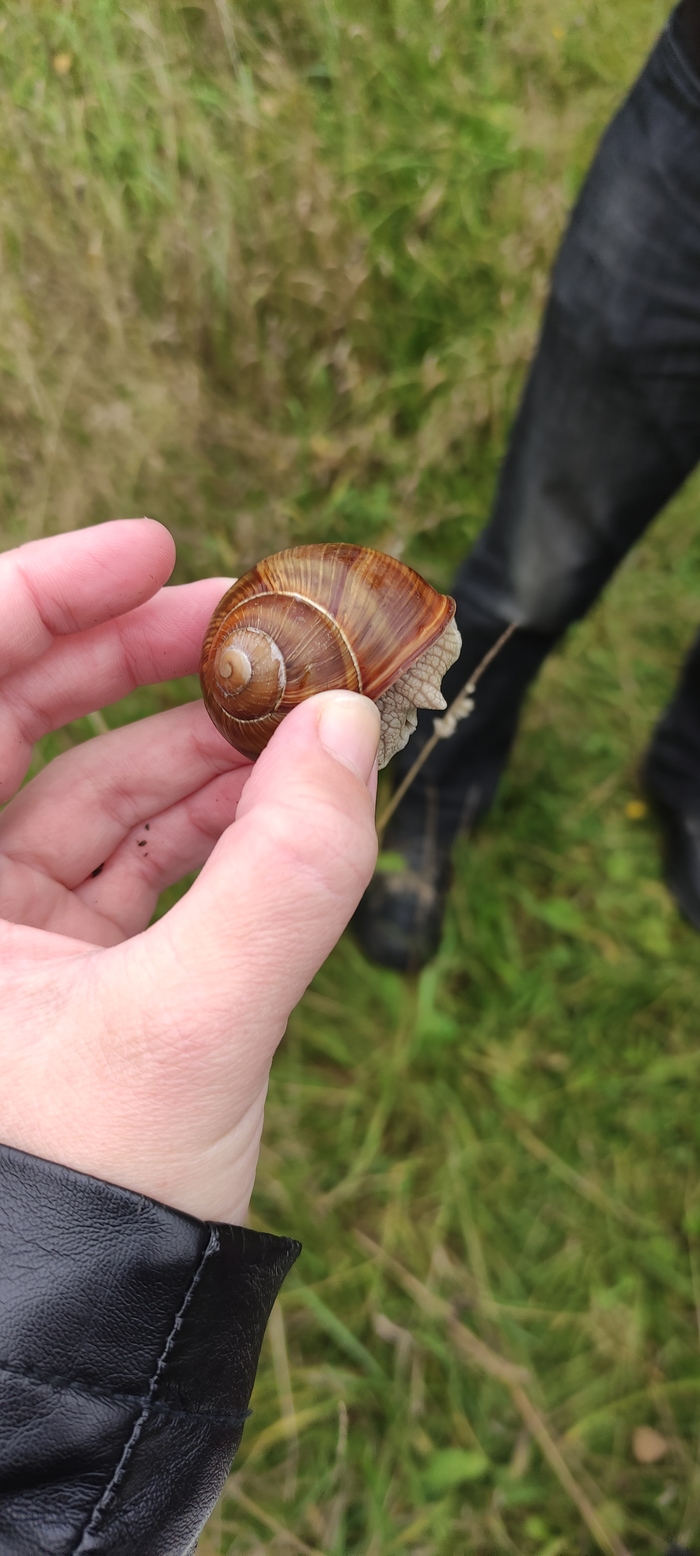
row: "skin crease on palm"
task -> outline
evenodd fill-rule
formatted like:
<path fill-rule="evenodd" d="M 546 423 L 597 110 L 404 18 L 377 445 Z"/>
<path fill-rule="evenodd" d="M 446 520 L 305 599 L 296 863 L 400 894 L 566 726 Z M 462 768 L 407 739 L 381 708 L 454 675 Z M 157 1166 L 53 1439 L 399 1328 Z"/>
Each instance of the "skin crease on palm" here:
<path fill-rule="evenodd" d="M 371 875 L 376 855 L 374 804 L 379 717 L 373 703 L 353 693 L 323 693 L 288 715 L 254 767 L 216 732 L 201 703 L 191 703 L 95 738 L 59 757 L 21 790 L 35 740 L 53 728 L 124 697 L 134 687 L 194 672 L 208 618 L 230 580 L 218 579 L 165 588 L 174 563 L 174 544 L 163 526 L 146 519 L 120 521 L 27 545 L 0 557 L 0 801 L 0 911 L 0 1141 L 132 1189 L 204 1219 L 240 1222 L 245 1218 L 255 1173 L 270 1063 L 291 1011 L 347 923 Z M 201 865 L 195 884 L 167 915 L 148 927 L 160 891 Z"/>

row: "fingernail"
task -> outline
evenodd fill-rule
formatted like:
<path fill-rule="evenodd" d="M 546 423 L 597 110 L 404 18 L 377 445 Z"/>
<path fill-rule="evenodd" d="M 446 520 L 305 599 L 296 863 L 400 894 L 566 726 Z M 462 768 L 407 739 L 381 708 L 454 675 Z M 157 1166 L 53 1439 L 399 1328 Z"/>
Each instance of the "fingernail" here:
<path fill-rule="evenodd" d="M 368 698 L 352 692 L 338 692 L 327 700 L 320 713 L 319 726 L 319 736 L 322 744 L 329 754 L 353 771 L 366 784 L 370 779 L 377 754 L 380 729 L 379 709 Z"/>

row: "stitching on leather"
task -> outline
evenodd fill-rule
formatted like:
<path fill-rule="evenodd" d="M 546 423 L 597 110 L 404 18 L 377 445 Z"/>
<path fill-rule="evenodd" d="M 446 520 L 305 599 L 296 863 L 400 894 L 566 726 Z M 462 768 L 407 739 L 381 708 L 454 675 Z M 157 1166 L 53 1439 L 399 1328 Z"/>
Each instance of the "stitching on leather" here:
<path fill-rule="evenodd" d="M 153 1397 L 173 1346 L 182 1326 L 187 1311 L 208 1259 L 219 1250 L 220 1242 L 218 1230 L 212 1226 L 208 1244 L 202 1255 L 180 1309 L 177 1314 L 153 1373 L 141 1413 L 126 1442 L 119 1462 L 110 1481 L 95 1507 L 72 1555 L 81 1556 L 86 1540 L 96 1529 L 124 1477 L 128 1463 L 137 1445 L 153 1407 Z"/>
<path fill-rule="evenodd" d="M 28 1367 L 15 1367 L 5 1362 L 0 1362 L 0 1374 L 21 1378 L 31 1383 L 48 1388 L 57 1393 L 74 1393 L 81 1398 L 91 1398 L 106 1404 L 116 1403 L 128 1407 L 145 1407 L 148 1396 L 115 1390 L 108 1392 L 96 1388 L 75 1378 L 48 1377 L 39 1371 Z M 177 1410 L 163 1403 L 151 1401 L 151 1412 L 178 1419 L 192 1419 L 234 1424 L 245 1422 L 251 1414 L 251 1410 L 235 1413 L 218 1413 L 192 1410 Z"/>

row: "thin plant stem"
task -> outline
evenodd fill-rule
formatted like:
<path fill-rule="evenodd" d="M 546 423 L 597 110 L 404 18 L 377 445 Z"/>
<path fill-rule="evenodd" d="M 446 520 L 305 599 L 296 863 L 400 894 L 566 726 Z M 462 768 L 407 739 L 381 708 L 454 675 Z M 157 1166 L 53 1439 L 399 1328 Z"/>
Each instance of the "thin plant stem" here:
<path fill-rule="evenodd" d="M 388 823 L 425 763 L 441 739 L 451 738 L 460 722 L 473 711 L 473 697 L 478 681 L 517 629 L 518 623 L 512 622 L 482 659 L 463 687 L 442 716 L 434 721 L 433 733 L 420 751 L 411 767 L 383 810 L 377 822 L 377 830 L 380 840 Z"/>
<path fill-rule="evenodd" d="M 233 1496 L 243 1509 L 275 1535 L 283 1537 L 302 1556 L 326 1556 L 319 1548 L 310 1546 L 300 1539 L 289 1529 L 267 1512 L 245 1493 L 240 1484 L 240 1477 L 234 1477 L 227 1484 L 225 1494 Z"/>
<path fill-rule="evenodd" d="M 534 1438 L 565 1493 L 577 1508 L 595 1543 L 606 1556 L 630 1556 L 628 1549 L 576 1478 L 566 1461 L 561 1445 L 542 1412 L 534 1403 L 525 1385 L 535 1382 L 528 1369 L 513 1363 L 488 1346 L 456 1316 L 450 1303 L 433 1292 L 374 1241 L 356 1228 L 355 1237 L 363 1251 L 373 1257 L 391 1274 L 426 1315 L 444 1324 L 452 1344 L 462 1355 L 466 1363 L 495 1378 L 506 1386 L 523 1423 Z"/>

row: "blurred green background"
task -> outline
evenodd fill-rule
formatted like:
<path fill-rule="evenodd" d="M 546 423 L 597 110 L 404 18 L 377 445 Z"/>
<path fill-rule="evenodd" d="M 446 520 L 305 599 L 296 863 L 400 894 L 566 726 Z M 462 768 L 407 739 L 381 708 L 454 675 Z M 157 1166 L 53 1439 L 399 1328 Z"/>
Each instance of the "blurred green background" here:
<path fill-rule="evenodd" d="M 590 620 L 574 631 L 538 683 L 499 803 L 476 840 L 461 847 L 444 945 L 435 964 L 413 981 L 369 967 L 347 936 L 298 1010 L 274 1070 L 254 1224 L 302 1237 L 305 1249 L 274 1313 L 236 1472 L 199 1548 L 208 1556 L 302 1553 L 351 1556 L 664 1552 L 669 1539 L 700 1540 L 700 1192 L 697 1188 L 700 942 L 679 920 L 660 880 L 657 840 L 635 780 L 640 754 L 700 614 L 698 484 L 691 484 L 628 561 Z M 403 555 L 441 587 L 484 520 L 563 223 L 601 130 L 632 80 L 667 12 L 656 0 L 247 0 L 134 0 L 10 0 L 0 10 L 0 471 L 3 544 L 143 511 L 167 523 L 178 542 L 180 578 L 242 568 L 293 540 L 357 539 Z M 111 724 L 197 692 L 192 683 L 143 692 L 105 715 Z M 46 741 L 35 762 L 94 732 L 86 721 Z"/>

